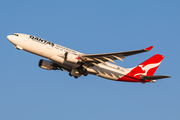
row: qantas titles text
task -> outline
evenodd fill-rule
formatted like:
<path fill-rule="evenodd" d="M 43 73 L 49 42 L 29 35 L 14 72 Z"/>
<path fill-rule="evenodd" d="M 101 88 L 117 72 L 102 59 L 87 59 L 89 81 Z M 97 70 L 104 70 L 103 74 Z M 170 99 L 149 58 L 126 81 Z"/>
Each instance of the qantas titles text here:
<path fill-rule="evenodd" d="M 30 38 L 34 41 L 39 42 L 46 45 L 50 45 L 50 46 L 62 51 L 67 52 L 73 53 L 76 54 L 76 51 L 66 48 L 61 46 L 48 41 L 34 36 L 30 36 Z"/>

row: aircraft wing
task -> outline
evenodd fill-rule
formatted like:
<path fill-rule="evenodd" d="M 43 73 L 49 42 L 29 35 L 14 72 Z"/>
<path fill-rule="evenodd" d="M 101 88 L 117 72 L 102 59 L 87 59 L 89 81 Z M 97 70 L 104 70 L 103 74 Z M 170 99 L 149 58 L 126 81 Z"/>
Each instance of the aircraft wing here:
<path fill-rule="evenodd" d="M 129 51 L 121 52 L 110 53 L 94 54 L 89 54 L 81 55 L 80 58 L 87 62 L 88 62 L 96 66 L 99 66 L 96 64 L 101 63 L 106 64 L 105 62 L 111 61 L 109 62 L 115 63 L 114 60 L 118 60 L 123 61 L 122 59 L 126 57 L 127 56 L 128 56 L 141 53 L 149 51 L 154 47 L 152 46 L 149 47 L 144 49 L 138 50 Z"/>

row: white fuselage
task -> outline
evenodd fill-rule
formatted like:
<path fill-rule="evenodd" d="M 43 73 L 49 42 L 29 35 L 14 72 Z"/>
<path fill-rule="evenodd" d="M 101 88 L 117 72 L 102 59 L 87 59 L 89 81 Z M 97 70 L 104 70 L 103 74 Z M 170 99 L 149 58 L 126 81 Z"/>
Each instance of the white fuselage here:
<path fill-rule="evenodd" d="M 63 57 L 66 52 L 76 55 L 79 55 L 84 54 L 76 51 L 62 46 L 45 40 L 43 39 L 37 38 L 37 37 L 25 34 L 19 34 L 18 32 L 18 35 L 10 35 L 7 37 L 11 43 L 13 43 L 18 49 L 22 49 L 29 52 L 46 58 L 49 59 L 57 64 L 58 64 L 63 67 L 70 70 L 79 67 L 80 65 L 78 64 L 66 61 L 65 60 Z M 117 80 L 128 73 L 130 70 L 131 69 L 126 69 L 124 68 L 108 62 L 106 62 L 106 65 L 101 63 L 98 64 L 98 66 L 94 66 L 90 68 L 87 68 L 88 74 L 91 74 L 99 76 L 104 78 L 113 80 Z"/>

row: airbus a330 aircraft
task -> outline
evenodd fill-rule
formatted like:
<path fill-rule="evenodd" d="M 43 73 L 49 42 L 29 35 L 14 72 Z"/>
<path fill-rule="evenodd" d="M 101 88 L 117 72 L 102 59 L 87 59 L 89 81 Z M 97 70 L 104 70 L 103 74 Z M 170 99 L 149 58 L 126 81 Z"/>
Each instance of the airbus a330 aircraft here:
<path fill-rule="evenodd" d="M 114 53 L 92 54 L 84 54 L 76 51 L 48 41 L 34 36 L 20 33 L 15 33 L 7 36 L 8 40 L 13 44 L 14 44 L 16 49 L 20 50 L 24 50 L 26 51 L 43 57 L 48 59 L 50 60 L 45 60 L 41 59 L 39 62 L 39 67 L 44 69 L 51 70 L 62 70 L 68 71 L 70 76 L 74 76 L 76 78 L 80 77 L 81 75 L 86 76 L 89 74 L 95 75 L 101 77 L 108 79 L 117 81 L 132 82 L 140 82 L 144 83 L 149 82 L 156 82 L 156 78 L 157 79 L 167 78 L 171 76 L 162 75 L 154 76 L 153 75 L 158 67 L 162 61 L 164 57 L 163 55 L 157 54 L 147 60 L 139 65 L 133 68 L 127 69 L 116 65 L 111 63 L 115 63 L 114 60 L 118 60 L 123 61 L 122 59 L 128 56 L 132 55 L 149 51 L 154 47 L 152 46 L 144 49 L 131 51 L 119 52 Z"/>

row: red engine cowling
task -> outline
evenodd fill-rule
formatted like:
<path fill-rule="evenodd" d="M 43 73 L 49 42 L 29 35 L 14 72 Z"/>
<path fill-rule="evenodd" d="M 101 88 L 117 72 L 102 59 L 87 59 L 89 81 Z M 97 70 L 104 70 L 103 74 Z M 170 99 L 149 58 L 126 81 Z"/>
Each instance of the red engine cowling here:
<path fill-rule="evenodd" d="M 76 55 L 66 52 L 65 55 L 65 60 L 69 62 L 75 63 L 79 62 L 79 57 Z"/>
<path fill-rule="evenodd" d="M 38 64 L 40 68 L 42 68 L 48 70 L 56 70 L 55 64 L 53 62 L 46 60 L 41 59 L 39 62 L 39 64 Z"/>

